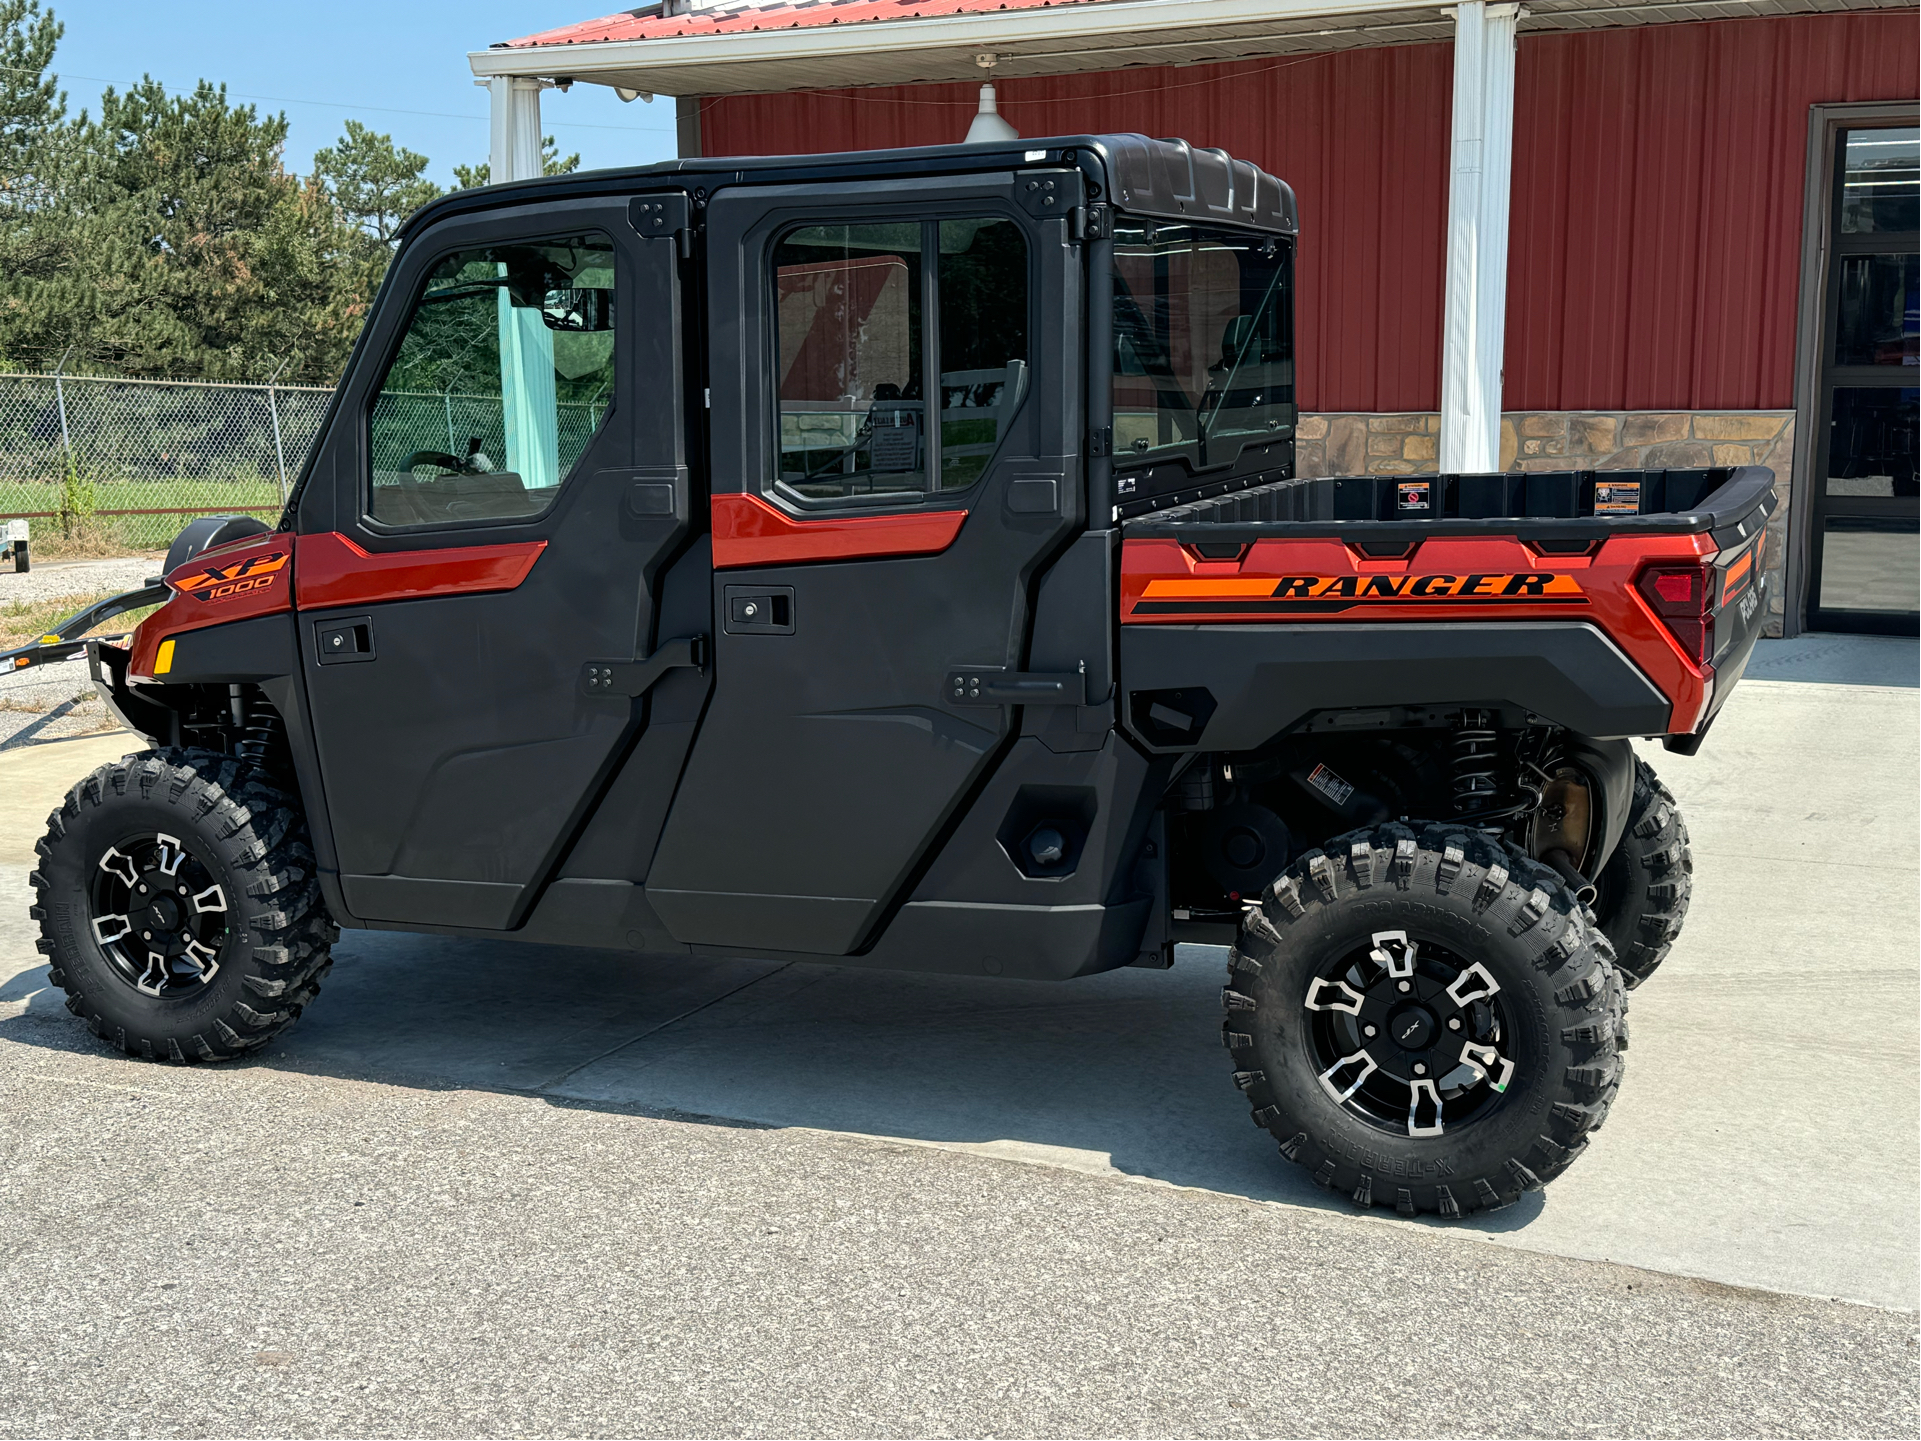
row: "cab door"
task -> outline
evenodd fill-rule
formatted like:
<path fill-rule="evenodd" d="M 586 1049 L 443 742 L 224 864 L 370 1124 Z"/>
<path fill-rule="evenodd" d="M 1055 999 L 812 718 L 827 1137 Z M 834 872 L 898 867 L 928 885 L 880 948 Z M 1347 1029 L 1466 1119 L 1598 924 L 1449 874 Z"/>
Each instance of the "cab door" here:
<path fill-rule="evenodd" d="M 686 546 L 691 527 L 680 360 L 679 249 L 673 236 L 644 239 L 630 219 L 647 201 L 557 201 L 446 218 L 411 241 L 390 280 L 300 505 L 295 577 L 304 677 L 342 895 L 358 920 L 500 929 L 518 924 L 645 716 L 645 695 L 627 694 L 634 666 L 660 646 L 655 617 L 660 571 Z"/>
<path fill-rule="evenodd" d="M 649 903 L 680 942 L 759 951 L 845 955 L 866 944 L 1004 750 L 1018 711 L 951 688 L 956 669 L 1010 681 L 1026 660 L 1033 578 L 1082 526 L 1082 484 L 1068 462 L 1080 422 L 1080 258 L 1063 215 L 1079 198 L 1080 175 L 1057 170 L 819 186 L 742 187 L 720 191 L 707 207 L 716 686 L 646 881 Z"/>

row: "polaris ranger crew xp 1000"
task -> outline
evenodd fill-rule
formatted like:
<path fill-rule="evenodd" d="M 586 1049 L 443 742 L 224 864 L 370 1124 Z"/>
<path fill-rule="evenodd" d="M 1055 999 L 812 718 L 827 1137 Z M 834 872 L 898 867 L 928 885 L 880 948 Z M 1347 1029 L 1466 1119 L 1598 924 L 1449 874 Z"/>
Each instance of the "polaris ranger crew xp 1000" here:
<path fill-rule="evenodd" d="M 1628 738 L 1692 754 L 1745 665 L 1765 607 L 1760 551 L 1772 477 L 1761 469 L 1300 478 L 1295 474 L 1294 200 L 1286 184 L 1224 154 L 1130 135 L 789 159 L 704 160 L 461 191 L 415 215 L 279 525 L 216 517 L 183 532 L 131 638 L 86 642 L 100 691 L 152 748 L 84 778 L 51 818 L 32 885 L 52 980 L 97 1036 L 132 1055 L 183 1062 L 240 1056 L 288 1026 L 315 997 L 339 926 L 489 936 L 686 958 L 750 957 L 1045 980 L 1170 962 L 1180 940 L 1229 944 L 1223 1064 L 1284 1156 L 1357 1201 L 1449 1216 L 1508 1203 L 1568 1167 L 1616 1094 L 1627 1036 L 1624 992 L 1661 963 L 1689 901 L 1688 841 L 1674 804 Z"/>

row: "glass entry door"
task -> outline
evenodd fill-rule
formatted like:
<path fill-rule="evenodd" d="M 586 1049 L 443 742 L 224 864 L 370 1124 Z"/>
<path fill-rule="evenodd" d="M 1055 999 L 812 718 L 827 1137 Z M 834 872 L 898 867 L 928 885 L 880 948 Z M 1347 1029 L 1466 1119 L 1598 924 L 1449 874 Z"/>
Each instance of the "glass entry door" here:
<path fill-rule="evenodd" d="M 1848 128 L 1838 132 L 1816 441 L 1809 626 L 1817 630 L 1915 634 L 1921 608 L 1921 503 L 1917 499 L 1917 386 L 1921 381 L 1921 287 L 1916 284 L 1921 227 L 1921 133 L 1910 127 Z"/>

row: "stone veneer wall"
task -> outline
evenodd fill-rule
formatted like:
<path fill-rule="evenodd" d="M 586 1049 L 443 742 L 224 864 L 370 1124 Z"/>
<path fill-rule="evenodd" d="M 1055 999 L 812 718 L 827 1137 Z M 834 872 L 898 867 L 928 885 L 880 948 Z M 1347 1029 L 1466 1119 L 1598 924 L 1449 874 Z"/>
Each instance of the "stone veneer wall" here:
<path fill-rule="evenodd" d="M 1795 422 L 1793 411 L 1709 412 L 1509 412 L 1502 417 L 1500 462 L 1503 470 L 1674 469 L 1758 464 L 1773 470 L 1778 504 L 1770 521 L 1765 566 L 1771 578 L 1767 635 L 1782 634 L 1783 582 Z M 1303 413 L 1297 429 L 1296 464 L 1300 476 L 1421 473 L 1437 471 L 1440 418 L 1438 413 Z"/>

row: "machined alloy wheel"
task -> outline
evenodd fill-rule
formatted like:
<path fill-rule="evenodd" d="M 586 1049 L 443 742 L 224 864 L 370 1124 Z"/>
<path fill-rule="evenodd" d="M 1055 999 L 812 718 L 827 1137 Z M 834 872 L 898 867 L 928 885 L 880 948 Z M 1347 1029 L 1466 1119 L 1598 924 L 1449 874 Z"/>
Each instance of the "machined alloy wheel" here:
<path fill-rule="evenodd" d="M 1500 986 L 1480 961 L 1468 961 L 1443 947 L 1410 939 L 1404 930 L 1374 933 L 1365 945 L 1337 957 L 1310 981 L 1303 1008 L 1311 1016 L 1300 1029 L 1324 1093 L 1354 1116 L 1393 1135 L 1438 1136 L 1472 1123 L 1503 1098 L 1516 1066 L 1500 1049 L 1512 1032 Z"/>
<path fill-rule="evenodd" d="M 141 993 L 158 998 L 189 992 L 209 984 L 219 972 L 221 952 L 229 936 L 227 896 L 205 861 L 195 856 L 176 836 L 157 833 L 136 834 L 106 848 L 91 879 L 89 924 L 94 937 L 116 973 Z"/>

